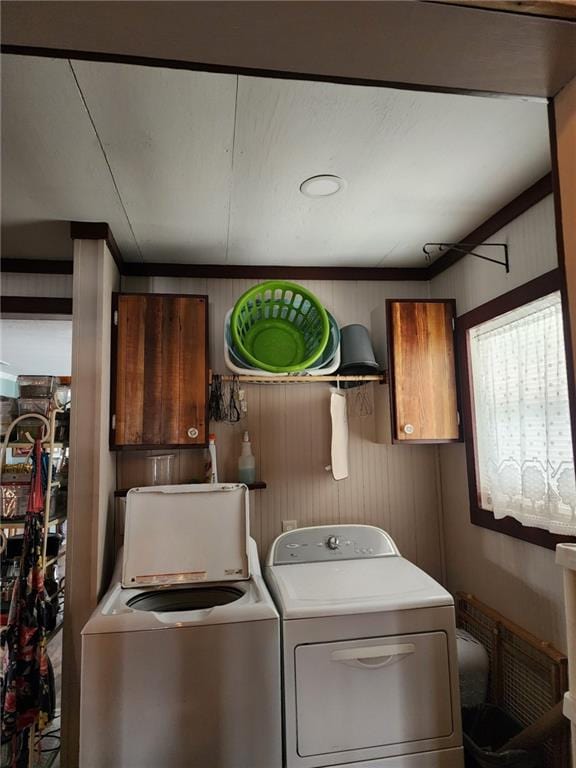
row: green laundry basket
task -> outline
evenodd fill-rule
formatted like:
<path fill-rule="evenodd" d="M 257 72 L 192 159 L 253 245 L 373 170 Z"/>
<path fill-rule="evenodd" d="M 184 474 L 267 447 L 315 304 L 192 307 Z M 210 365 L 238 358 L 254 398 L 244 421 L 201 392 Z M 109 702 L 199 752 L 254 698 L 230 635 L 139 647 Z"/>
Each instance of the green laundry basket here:
<path fill-rule="evenodd" d="M 277 373 L 302 371 L 319 359 L 329 341 L 330 327 L 327 312 L 313 294 L 297 284 L 283 281 L 269 281 L 251 288 L 236 302 L 231 318 L 231 330 L 234 347 L 247 362 L 260 369 Z"/>

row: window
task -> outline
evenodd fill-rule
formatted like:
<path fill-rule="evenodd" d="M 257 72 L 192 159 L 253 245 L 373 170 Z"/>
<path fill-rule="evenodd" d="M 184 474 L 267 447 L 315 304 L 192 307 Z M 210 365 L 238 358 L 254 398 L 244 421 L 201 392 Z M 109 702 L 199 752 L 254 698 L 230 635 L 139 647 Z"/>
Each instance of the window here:
<path fill-rule="evenodd" d="M 464 404 L 472 521 L 539 543 L 551 546 L 576 534 L 576 493 L 562 309 L 558 271 L 551 273 L 465 315 L 459 321 L 465 363 Z M 556 535 L 543 539 L 540 531 Z"/>

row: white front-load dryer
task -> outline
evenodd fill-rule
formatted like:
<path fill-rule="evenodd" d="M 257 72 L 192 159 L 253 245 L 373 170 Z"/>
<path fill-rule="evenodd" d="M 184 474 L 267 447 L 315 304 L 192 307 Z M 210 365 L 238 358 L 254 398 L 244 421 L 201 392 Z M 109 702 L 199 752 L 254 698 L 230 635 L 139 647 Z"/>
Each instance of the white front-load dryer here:
<path fill-rule="evenodd" d="M 372 526 L 346 525 L 304 528 L 282 534 L 271 546 L 264 574 L 280 612 L 282 629 L 283 691 L 286 768 L 322 768 L 335 765 L 362 768 L 463 768 L 463 760 L 453 599 L 444 588 L 410 562 L 401 557 L 392 539 L 383 531 Z"/>
<path fill-rule="evenodd" d="M 140 489 L 127 501 L 125 542 L 111 586 L 82 631 L 80 768 L 282 768 L 279 616 L 261 575 L 255 542 L 247 537 L 247 490 L 240 486 L 180 486 L 167 489 Z"/>

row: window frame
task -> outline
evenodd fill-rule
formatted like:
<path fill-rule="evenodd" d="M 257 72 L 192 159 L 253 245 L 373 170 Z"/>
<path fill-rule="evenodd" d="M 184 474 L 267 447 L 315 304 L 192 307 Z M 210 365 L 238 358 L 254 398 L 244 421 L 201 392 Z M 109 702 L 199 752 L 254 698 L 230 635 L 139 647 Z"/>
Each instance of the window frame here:
<path fill-rule="evenodd" d="M 468 332 L 471 328 L 554 292 L 560 291 L 564 308 L 565 304 L 564 288 L 560 269 L 557 268 L 472 310 L 456 319 L 457 343 L 464 436 L 466 451 L 470 514 L 470 520 L 472 524 L 508 535 L 548 549 L 554 549 L 558 543 L 565 542 L 576 543 L 576 536 L 561 536 L 540 528 L 524 526 L 511 516 L 496 520 L 492 511 L 481 508 L 479 501 L 477 470 L 477 460 L 475 448 L 475 424 L 473 414 L 473 391 Z M 572 409 L 570 417 L 573 433 L 575 428 L 575 415 Z M 566 335 L 566 322 L 564 325 Z"/>

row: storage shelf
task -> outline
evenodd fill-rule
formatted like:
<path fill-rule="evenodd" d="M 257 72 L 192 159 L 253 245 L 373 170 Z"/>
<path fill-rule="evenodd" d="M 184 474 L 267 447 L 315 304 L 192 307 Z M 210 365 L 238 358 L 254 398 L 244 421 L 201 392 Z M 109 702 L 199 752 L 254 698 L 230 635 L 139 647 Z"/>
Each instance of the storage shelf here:
<path fill-rule="evenodd" d="M 247 485 L 249 490 L 262 490 L 267 488 L 267 484 L 262 481 L 258 481 Z M 119 489 L 114 492 L 115 498 L 122 498 L 126 497 L 129 489 Z M 137 487 L 149 487 L 153 488 L 154 486 L 134 486 Z M 236 482 L 235 480 L 230 482 Z"/>
<path fill-rule="evenodd" d="M 35 444 L 31 442 L 9 442 L 7 445 L 8 448 L 15 449 L 22 449 L 26 448 L 33 449 Z M 60 442 L 56 442 L 52 444 L 54 448 L 59 448 L 68 447 L 67 444 Z M 50 441 L 44 441 L 42 444 L 44 448 L 49 447 L 50 445 Z"/>
<path fill-rule="evenodd" d="M 220 376 L 220 381 L 227 382 L 237 381 L 241 383 L 252 384 L 303 384 L 326 383 L 350 382 L 365 383 L 376 382 L 383 384 L 387 382 L 387 377 L 386 372 L 377 374 L 361 375 L 321 375 L 317 376 L 303 375 L 270 376 L 248 375 L 241 375 L 235 376 L 226 374 Z"/>
<path fill-rule="evenodd" d="M 25 520 L 20 520 L 18 521 L 4 521 L 0 522 L 0 529 L 23 529 L 25 525 Z M 67 519 L 67 515 L 63 515 L 50 519 L 48 523 L 48 527 L 59 524 Z"/>

